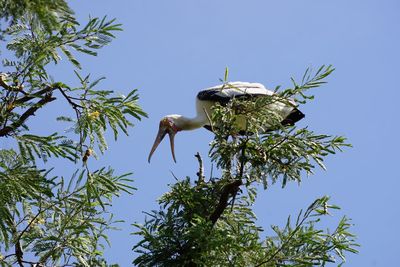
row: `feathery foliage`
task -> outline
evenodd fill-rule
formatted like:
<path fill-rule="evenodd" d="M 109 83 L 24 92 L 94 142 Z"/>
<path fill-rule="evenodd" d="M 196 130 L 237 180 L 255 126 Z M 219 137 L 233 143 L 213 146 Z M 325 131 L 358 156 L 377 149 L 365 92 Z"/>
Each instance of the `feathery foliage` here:
<path fill-rule="evenodd" d="M 81 26 L 64 0 L 20 0 L 16 1 L 0 1 L 1 39 L 7 42 L 3 68 L 0 72 L 0 139 L 11 139 L 11 149 L 0 148 L 0 266 L 108 266 L 102 256 L 105 245 L 108 241 L 108 230 L 114 229 L 117 221 L 109 210 L 113 198 L 124 192 L 131 194 L 135 189 L 131 184 L 130 173 L 119 175 L 109 166 L 93 171 L 88 160 L 98 149 L 103 154 L 107 148 L 105 132 L 111 130 L 116 140 L 120 132 L 127 134 L 134 120 L 139 120 L 146 115 L 139 106 L 137 90 L 131 90 L 126 97 L 111 90 L 98 90 L 99 83 L 103 78 L 93 80 L 89 75 L 82 75 L 82 65 L 79 61 L 79 54 L 97 55 L 97 50 L 110 43 L 116 31 L 121 31 L 120 24 L 106 18 L 90 18 L 86 25 Z M 49 104 L 56 101 L 69 108 L 61 111 L 56 121 L 48 123 L 49 132 L 43 135 L 34 134 L 30 129 L 32 117 L 47 109 Z M 71 63 L 71 74 L 80 83 L 77 87 L 66 85 L 70 82 L 59 81 L 48 71 L 50 62 L 56 64 L 64 57 Z M 50 130 L 57 122 L 66 124 L 70 130 L 63 134 Z M 51 167 L 57 160 L 66 165 L 61 171 Z M 68 173 L 73 173 L 71 178 Z"/>
<path fill-rule="evenodd" d="M 7 0 L 0 2 L 0 39 L 6 43 L 6 51 L 2 51 L 4 68 L 0 72 L 0 139 L 12 140 L 11 148 L 0 147 L 0 248 L 0 266 L 110 266 L 103 257 L 104 246 L 108 243 L 108 231 L 114 229 L 118 221 L 110 211 L 113 198 L 123 193 L 132 194 L 135 189 L 131 184 L 130 173 L 118 175 L 112 167 L 91 168 L 89 157 L 106 152 L 107 144 L 105 133 L 110 130 L 116 140 L 121 132 L 127 135 L 134 122 L 146 116 L 138 104 L 137 89 L 132 90 L 125 96 L 108 89 L 98 89 L 104 77 L 94 79 L 84 71 L 79 59 L 81 54 L 96 56 L 99 49 L 110 43 L 122 26 L 112 19 L 102 18 L 91 18 L 83 25 L 76 20 L 72 11 L 65 0 Z M 139 255 L 133 262 L 139 266 L 308 266 L 321 265 L 344 260 L 347 252 L 356 253 L 357 244 L 349 229 L 351 225 L 348 217 L 343 217 L 333 231 L 322 230 L 320 220 L 339 207 L 328 203 L 329 197 L 320 197 L 294 220 L 289 217 L 284 227 L 272 226 L 273 236 L 262 237 L 263 228 L 257 225 L 252 206 L 256 198 L 258 185 L 263 185 L 265 189 L 278 181 L 284 186 L 291 181 L 300 182 L 302 177 L 313 173 L 315 167 L 324 167 L 324 158 L 349 145 L 343 137 L 315 133 L 308 129 L 281 125 L 282 117 L 269 109 L 260 108 L 281 103 L 290 104 L 293 97 L 301 105 L 314 98 L 307 90 L 321 86 L 334 68 L 323 66 L 314 73 L 308 69 L 299 84 L 293 79 L 293 88 L 281 90 L 277 86 L 275 95 L 251 101 L 237 99 L 224 106 L 216 106 L 210 117 L 215 135 L 210 147 L 210 158 L 221 171 L 220 177 L 205 178 L 201 156 L 197 155 L 200 166 L 196 181 L 188 177 L 171 186 L 171 190 L 159 199 L 160 209 L 149 213 L 144 225 L 136 224 L 136 234 L 143 239 L 133 248 Z M 68 130 L 63 134 L 53 131 L 38 136 L 30 130 L 32 117 L 47 109 L 55 101 L 70 108 L 58 114 L 57 122 L 67 124 Z M 56 80 L 49 71 L 49 64 L 57 65 L 63 57 L 67 60 L 79 85 L 71 86 L 76 82 Z M 63 173 L 52 167 L 57 159 L 66 164 Z M 239 135 L 238 120 L 247 122 L 246 130 Z M 228 86 L 228 69 L 224 80 Z"/>

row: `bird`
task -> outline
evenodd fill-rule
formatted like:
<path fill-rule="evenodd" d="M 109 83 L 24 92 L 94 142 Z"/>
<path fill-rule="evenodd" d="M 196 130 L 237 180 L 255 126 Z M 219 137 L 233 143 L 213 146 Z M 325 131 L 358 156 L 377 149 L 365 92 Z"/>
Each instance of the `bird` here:
<path fill-rule="evenodd" d="M 150 163 L 151 158 L 158 146 L 167 134 L 169 135 L 171 152 L 173 160 L 176 163 L 174 144 L 175 135 L 179 132 L 193 130 L 203 127 L 211 131 L 213 130 L 210 124 L 210 114 L 212 114 L 212 107 L 217 104 L 225 105 L 234 98 L 239 99 L 246 99 L 253 100 L 259 97 L 271 96 L 275 94 L 273 91 L 266 89 L 264 85 L 260 83 L 256 83 L 236 81 L 222 84 L 201 90 L 197 95 L 196 100 L 196 110 L 197 114 L 194 118 L 190 118 L 177 114 L 173 114 L 165 116 L 160 120 L 158 132 L 148 157 L 148 162 Z M 290 99 L 284 102 L 277 102 L 270 104 L 266 107 L 272 109 L 284 119 L 281 122 L 282 125 L 293 125 L 306 116 L 298 109 L 294 100 Z"/>

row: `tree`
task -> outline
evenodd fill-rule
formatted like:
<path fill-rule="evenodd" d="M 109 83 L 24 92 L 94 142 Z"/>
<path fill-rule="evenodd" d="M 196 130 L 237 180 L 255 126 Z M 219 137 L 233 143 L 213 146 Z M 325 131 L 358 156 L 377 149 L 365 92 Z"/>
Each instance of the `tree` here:
<path fill-rule="evenodd" d="M 0 138 L 11 140 L 11 148 L 0 147 L 0 266 L 108 266 L 102 255 L 108 234 L 117 221 L 109 210 L 113 198 L 124 192 L 131 194 L 135 189 L 130 182 L 129 174 L 117 174 L 113 167 L 91 168 L 90 157 L 106 152 L 107 146 L 105 132 L 110 129 L 116 140 L 121 131 L 126 134 L 134 121 L 147 116 L 137 104 L 137 91 L 133 90 L 124 97 L 112 91 L 96 89 L 103 78 L 92 80 L 90 75 L 85 74 L 77 57 L 81 53 L 96 56 L 97 50 L 110 43 L 121 26 L 113 20 L 92 18 L 81 27 L 65 0 L 0 0 L 0 38 L 8 44 L 2 52 L 4 69 L 0 71 Z M 320 86 L 333 69 L 329 67 L 321 67 L 314 75 L 308 70 L 300 84 L 294 83 L 294 88 L 281 91 L 274 96 L 253 101 L 233 101 L 225 106 L 217 106 L 210 116 L 215 136 L 210 148 L 210 157 L 221 173 L 205 179 L 202 158 L 198 153 L 199 169 L 195 180 L 188 178 L 178 180 L 160 200 L 160 210 L 149 213 L 149 219 L 142 225 L 136 225 L 137 233 L 142 239 L 134 248 L 139 254 L 134 263 L 140 266 L 298 266 L 322 265 L 344 257 L 346 252 L 356 252 L 354 236 L 349 232 L 350 221 L 344 216 L 332 232 L 317 229 L 319 220 L 337 206 L 328 204 L 329 197 L 320 197 L 293 220 L 289 218 L 285 227 L 272 226 L 276 235 L 262 240 L 260 236 L 262 228 L 256 225 L 251 205 L 256 197 L 258 183 L 267 188 L 278 181 L 284 186 L 291 181 L 300 182 L 303 173 L 312 173 L 315 163 L 324 168 L 323 158 L 348 145 L 344 138 L 316 134 L 306 128 L 282 127 L 278 113 L 259 108 L 275 102 L 286 102 L 293 97 L 303 104 L 313 97 L 305 95 L 308 89 Z M 61 113 L 56 120 L 69 126 L 67 133 L 49 132 L 43 136 L 30 130 L 33 116 L 39 115 L 56 101 L 68 105 L 69 110 Z M 68 58 L 80 86 L 73 86 L 53 78 L 50 66 L 59 62 L 62 57 Z M 75 169 L 71 177 L 51 167 L 56 160 L 71 162 Z M 236 118 L 244 114 L 248 119 L 246 134 L 237 137 Z M 261 130 L 266 123 L 271 126 L 268 132 Z"/>
<path fill-rule="evenodd" d="M 339 258 L 344 261 L 346 252 L 357 253 L 355 238 L 349 231 L 351 224 L 347 217 L 342 218 L 335 229 L 324 231 L 318 228 L 318 222 L 332 210 L 340 208 L 329 203 L 329 197 L 325 196 L 315 200 L 305 211 L 301 210 L 294 220 L 289 216 L 285 227 L 271 226 L 276 235 L 261 239 L 260 234 L 263 229 L 255 224 L 255 216 L 251 206 L 257 195 L 256 185 L 262 184 L 266 190 L 272 184 L 280 181 L 283 187 L 290 181 L 300 182 L 302 174 L 312 174 L 316 164 L 325 169 L 323 160 L 327 156 L 349 145 L 344 137 L 316 134 L 307 128 L 299 129 L 295 126 L 281 126 L 282 118 L 272 110 L 263 108 L 277 102 L 290 104 L 289 98 L 296 98 L 298 103 L 304 104 L 314 97 L 307 95 L 307 91 L 325 83 L 324 79 L 334 70 L 331 66 L 323 66 L 314 73 L 307 68 L 300 85 L 293 80 L 293 88 L 280 91 L 278 86 L 275 95 L 251 100 L 235 99 L 224 106 L 217 105 L 210 116 L 210 120 L 215 137 L 211 144 L 209 153 L 211 160 L 221 172 L 219 176 L 204 177 L 203 162 L 199 154 L 195 155 L 199 161 L 199 170 L 194 181 L 189 177 L 178 181 L 159 199 L 160 209 L 147 213 L 148 217 L 143 225 L 135 224 L 137 230 L 135 234 L 141 237 L 141 241 L 133 247 L 139 255 L 133 262 L 139 266 L 313 266 L 336 262 Z M 247 125 L 243 135 L 237 135 L 241 130 L 235 122 L 239 116 L 246 116 Z M 265 125 L 269 125 L 269 130 L 265 131 Z M 225 71 L 225 84 L 228 75 Z"/>
<path fill-rule="evenodd" d="M 0 266 L 106 266 L 106 262 L 102 257 L 103 245 L 107 240 L 108 231 L 113 228 L 116 221 L 109 209 L 112 199 L 124 192 L 131 194 L 134 189 L 130 182 L 129 174 L 116 174 L 111 166 L 95 170 L 90 167 L 89 160 L 96 150 L 103 154 L 107 148 L 105 133 L 110 128 L 116 140 L 121 131 L 128 135 L 128 128 L 133 126 L 132 118 L 139 120 L 146 115 L 137 104 L 138 96 L 135 89 L 126 96 L 118 95 L 114 91 L 96 89 L 103 78 L 92 80 L 90 75 L 85 75 L 76 56 L 80 53 L 96 56 L 97 50 L 110 43 L 114 36 L 114 32 L 122 30 L 115 20 L 91 18 L 85 26 L 81 26 L 64 0 L 28 0 L 10 1 L 0 1 L 1 30 L 0 38 L 7 43 L 6 51 L 2 51 L 4 68 L 0 74 L 0 139 L 12 140 L 12 149 L 0 148 Z M 67 103 L 70 110 L 61 113 L 56 120 L 68 124 L 69 130 L 64 136 L 57 132 L 49 132 L 45 135 L 34 134 L 30 129 L 30 118 L 40 114 L 54 101 Z M 53 63 L 57 64 L 62 56 L 68 58 L 80 86 L 74 87 L 53 77 L 49 70 Z M 66 178 L 67 173 L 55 173 L 51 165 L 57 159 L 72 162 L 76 169 L 71 178 Z"/>

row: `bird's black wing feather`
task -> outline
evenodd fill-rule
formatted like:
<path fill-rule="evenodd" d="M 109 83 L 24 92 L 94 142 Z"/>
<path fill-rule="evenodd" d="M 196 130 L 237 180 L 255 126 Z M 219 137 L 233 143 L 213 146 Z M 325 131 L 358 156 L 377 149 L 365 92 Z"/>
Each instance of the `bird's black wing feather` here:
<path fill-rule="evenodd" d="M 204 125 L 203 127 L 208 130 L 212 132 L 213 132 L 212 127 L 209 125 Z"/>
<path fill-rule="evenodd" d="M 220 104 L 229 102 L 230 98 L 229 96 L 225 96 L 220 94 L 221 93 L 221 89 L 208 89 L 206 90 L 200 91 L 197 96 L 198 99 L 204 101 L 211 101 L 220 103 L 222 103 Z"/>
<path fill-rule="evenodd" d="M 215 88 L 217 89 L 209 89 L 201 91 L 198 93 L 197 97 L 199 100 L 206 101 L 218 102 L 222 105 L 227 104 L 230 100 L 234 98 L 238 99 L 242 99 L 246 100 L 251 99 L 256 97 L 265 96 L 265 94 L 251 94 L 249 93 L 237 94 L 233 96 L 225 95 L 221 93 L 221 89 L 219 88 Z"/>

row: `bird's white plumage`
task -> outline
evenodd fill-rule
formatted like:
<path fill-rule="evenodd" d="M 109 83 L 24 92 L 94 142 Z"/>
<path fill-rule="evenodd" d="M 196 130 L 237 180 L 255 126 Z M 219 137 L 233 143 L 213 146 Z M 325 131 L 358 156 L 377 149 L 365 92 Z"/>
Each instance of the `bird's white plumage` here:
<path fill-rule="evenodd" d="M 197 118 L 203 121 L 205 126 L 209 124 L 208 120 L 208 116 L 206 114 L 210 115 L 212 111 L 212 106 L 221 101 L 221 100 L 225 102 L 236 97 L 249 95 L 250 96 L 269 96 L 274 95 L 274 92 L 265 88 L 264 84 L 257 83 L 243 82 L 237 81 L 211 87 L 200 91 L 196 99 L 196 104 Z M 296 105 L 293 100 L 286 100 L 286 103 L 277 101 L 268 105 L 267 108 L 276 112 L 284 119 L 292 112 Z M 238 119 L 245 122 L 247 120 L 244 118 Z"/>
<path fill-rule="evenodd" d="M 218 85 L 204 89 L 200 91 L 196 98 L 196 103 L 197 119 L 204 121 L 203 126 L 209 124 L 208 119 L 211 116 L 212 108 L 219 100 L 228 101 L 235 97 L 246 95 L 273 95 L 273 92 L 265 88 L 265 86 L 259 83 L 254 83 L 237 81 Z"/>
<path fill-rule="evenodd" d="M 259 83 L 254 83 L 237 81 L 235 82 L 231 82 L 211 87 L 204 90 L 218 90 L 220 91 L 216 94 L 223 97 L 227 97 L 232 98 L 236 96 L 249 94 L 250 95 L 273 95 L 273 91 L 266 89 L 265 86 Z"/>

